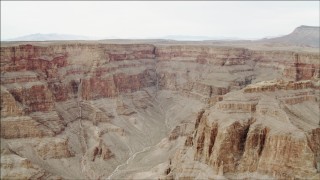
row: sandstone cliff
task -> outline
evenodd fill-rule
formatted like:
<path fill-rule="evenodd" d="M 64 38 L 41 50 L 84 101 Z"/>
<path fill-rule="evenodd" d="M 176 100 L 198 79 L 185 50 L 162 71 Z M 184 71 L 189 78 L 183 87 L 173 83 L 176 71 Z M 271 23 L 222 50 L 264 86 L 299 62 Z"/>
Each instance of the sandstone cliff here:
<path fill-rule="evenodd" d="M 236 92 L 225 95 L 224 100 L 217 103 L 200 114 L 195 124 L 195 130 L 193 135 L 187 139 L 185 146 L 190 148 L 191 154 L 186 154 L 183 156 L 191 156 L 195 161 L 199 161 L 210 166 L 218 174 L 222 167 L 227 177 L 238 178 L 237 174 L 252 172 L 263 174 L 268 174 L 275 177 L 288 179 L 295 178 L 313 178 L 317 179 L 318 175 L 319 149 L 319 141 L 314 139 L 314 132 L 319 130 L 319 119 L 317 118 L 319 113 L 319 97 L 314 92 L 312 87 L 305 87 L 307 86 L 290 91 L 273 90 L 270 94 L 263 94 L 263 91 L 252 91 L 248 95 L 248 91 Z M 287 99 L 295 99 L 301 96 L 307 97 L 293 103 Z M 182 163 L 180 159 L 175 156 L 177 166 Z M 263 83 L 254 85 L 257 88 L 263 88 Z M 309 93 L 305 95 L 301 95 L 301 89 Z M 278 82 L 273 85 L 279 85 L 284 82 Z M 299 110 L 291 110 L 294 108 L 302 108 Z M 315 113 L 313 117 L 310 112 Z"/>

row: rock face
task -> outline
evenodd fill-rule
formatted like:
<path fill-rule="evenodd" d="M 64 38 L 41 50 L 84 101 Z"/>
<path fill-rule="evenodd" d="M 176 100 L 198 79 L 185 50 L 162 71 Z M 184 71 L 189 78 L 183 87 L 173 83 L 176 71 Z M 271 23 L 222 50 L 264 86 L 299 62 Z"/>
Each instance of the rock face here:
<path fill-rule="evenodd" d="M 1 179 L 18 178 L 52 178 L 75 179 L 133 178 L 140 179 L 173 178 L 207 179 L 212 178 L 256 178 L 260 176 L 266 178 L 319 178 L 320 164 L 320 136 L 319 117 L 320 73 L 319 54 L 308 52 L 257 50 L 242 48 L 215 46 L 200 44 L 108 44 L 96 43 L 43 43 L 1 47 L 1 157 Z"/>
<path fill-rule="evenodd" d="M 199 119 L 195 127 L 192 151 L 194 151 L 194 160 L 208 164 L 218 172 L 219 167 L 223 165 L 223 172 L 228 173 L 255 172 L 263 174 L 268 174 L 280 178 L 316 178 L 317 171 L 317 167 L 316 163 L 319 158 L 319 151 L 314 149 L 312 144 L 318 147 L 318 140 L 307 140 L 312 138 L 312 131 L 319 131 L 319 119 L 315 117 L 307 117 L 307 112 L 303 112 L 308 106 L 308 111 L 319 113 L 318 99 L 317 95 L 312 93 L 312 88 L 305 87 L 303 90 L 310 91 L 308 96 L 313 98 L 304 98 L 296 104 L 286 100 L 288 95 L 291 98 L 296 98 L 300 92 L 300 89 L 289 91 L 273 90 L 273 92 L 265 96 L 262 91 L 253 91 L 249 93 L 245 89 L 241 92 L 226 94 L 224 100 L 207 109 Z M 300 124 L 296 124 L 297 117 L 301 118 L 299 123 L 310 123 L 311 128 Z M 300 107 L 303 110 L 291 112 L 292 106 Z M 256 88 L 263 88 L 261 83 L 256 85 Z"/>

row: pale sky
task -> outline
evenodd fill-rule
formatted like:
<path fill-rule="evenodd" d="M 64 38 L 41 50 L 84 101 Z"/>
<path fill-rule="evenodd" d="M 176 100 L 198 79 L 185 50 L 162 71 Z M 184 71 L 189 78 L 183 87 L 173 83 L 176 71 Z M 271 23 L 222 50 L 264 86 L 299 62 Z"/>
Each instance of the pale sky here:
<path fill-rule="evenodd" d="M 273 1 L 265 2 L 251 1 L 243 1 L 235 2 L 227 1 L 223 2 L 205 1 L 200 2 L 194 1 L 178 1 L 172 2 L 166 1 L 142 2 L 122 1 L 118 2 L 98 1 L 93 2 L 87 1 L 76 2 L 72 1 L 65 2 L 59 1 L 46 2 L 28 1 L 13 2 L 5 1 L 1 1 L 1 39 L 7 39 L 30 34 L 41 33 L 50 33 L 69 34 L 100 37 L 139 38 L 149 38 L 173 35 L 207 36 L 214 37 L 236 37 L 246 39 L 262 38 L 268 36 L 275 36 L 288 34 L 300 25 L 319 26 L 319 1 L 304 2 L 288 1 L 281 2 Z"/>

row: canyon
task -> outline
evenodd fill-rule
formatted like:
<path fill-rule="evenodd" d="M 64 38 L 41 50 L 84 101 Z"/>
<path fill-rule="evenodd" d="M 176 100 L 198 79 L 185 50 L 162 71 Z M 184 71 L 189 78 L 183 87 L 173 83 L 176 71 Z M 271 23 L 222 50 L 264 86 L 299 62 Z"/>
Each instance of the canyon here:
<path fill-rule="evenodd" d="M 319 103 L 320 87 L 320 59 L 319 50 L 311 47 L 295 48 L 258 47 L 251 44 L 245 47 L 237 44 L 233 46 L 229 43 L 149 41 L 63 41 L 41 42 L 9 42 L 1 44 L 1 179 L 249 179 L 320 179 L 320 107 Z"/>

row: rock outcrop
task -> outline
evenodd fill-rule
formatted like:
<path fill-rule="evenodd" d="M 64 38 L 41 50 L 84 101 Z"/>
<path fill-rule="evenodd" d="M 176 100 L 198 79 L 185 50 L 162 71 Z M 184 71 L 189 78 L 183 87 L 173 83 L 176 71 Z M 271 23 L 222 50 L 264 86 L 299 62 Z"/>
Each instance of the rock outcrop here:
<path fill-rule="evenodd" d="M 68 140 L 66 139 L 53 139 L 45 142 L 42 141 L 37 147 L 37 151 L 40 157 L 44 159 L 55 159 L 68 158 L 74 156 L 73 152 L 68 148 Z"/>
<path fill-rule="evenodd" d="M 241 92 L 230 93 L 224 96 L 224 100 L 217 103 L 200 114 L 195 124 L 195 129 L 193 137 L 188 137 L 185 142 L 185 148 L 190 148 L 191 154 L 186 154 L 183 156 L 191 156 L 195 161 L 199 161 L 210 166 L 219 174 L 222 166 L 224 175 L 231 178 L 239 178 L 238 174 L 247 173 L 247 178 L 252 177 L 251 173 L 267 174 L 274 177 L 287 179 L 296 178 L 306 178 L 317 179 L 319 176 L 318 166 L 319 158 L 319 144 L 315 137 L 320 128 L 318 124 L 319 100 L 316 94 L 311 93 L 316 88 L 313 86 L 304 86 L 305 82 L 296 82 L 299 86 L 293 85 L 288 82 L 273 82 L 273 87 L 288 87 L 284 85 L 290 84 L 290 90 L 278 92 L 275 89 L 265 88 L 266 82 L 259 83 L 254 85 L 255 91 L 248 91 L 251 87 L 246 88 Z M 292 112 L 289 110 L 292 105 L 304 109 L 299 112 Z M 313 116 L 307 112 L 300 112 L 306 109 L 315 112 L 317 115 Z M 301 91 L 311 91 L 308 95 L 300 97 Z M 303 122 L 311 125 L 309 126 L 302 126 Z M 178 159 L 177 166 L 182 163 Z M 270 92 L 266 96 L 265 91 Z M 295 121 L 300 121 L 299 124 Z"/>

